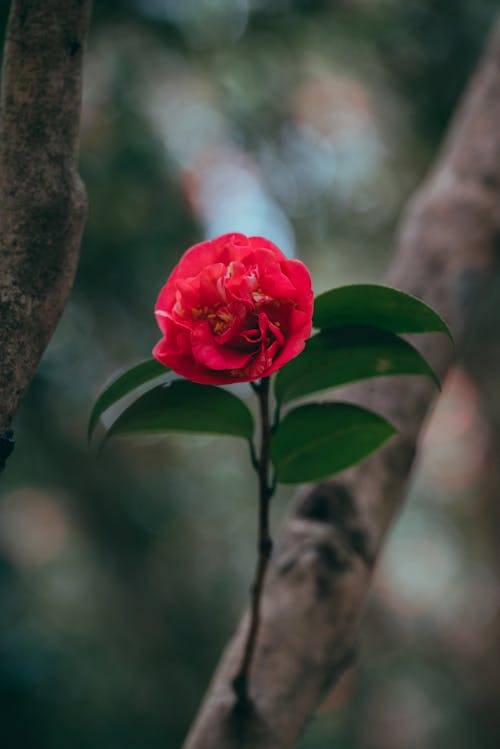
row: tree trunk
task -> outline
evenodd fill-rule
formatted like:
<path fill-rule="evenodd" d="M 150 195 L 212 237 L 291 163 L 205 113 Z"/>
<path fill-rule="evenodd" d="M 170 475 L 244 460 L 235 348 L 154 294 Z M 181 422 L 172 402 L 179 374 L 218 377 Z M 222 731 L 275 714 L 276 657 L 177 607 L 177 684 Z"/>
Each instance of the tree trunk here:
<path fill-rule="evenodd" d="M 86 216 L 86 198 L 84 188 L 77 172 L 83 57 L 90 17 L 91 0 L 13 0 L 10 11 L 3 59 L 0 136 L 0 378 L 0 471 L 9 449 L 11 435 L 6 432 L 54 330 L 69 295 L 77 265 L 80 243 Z"/>

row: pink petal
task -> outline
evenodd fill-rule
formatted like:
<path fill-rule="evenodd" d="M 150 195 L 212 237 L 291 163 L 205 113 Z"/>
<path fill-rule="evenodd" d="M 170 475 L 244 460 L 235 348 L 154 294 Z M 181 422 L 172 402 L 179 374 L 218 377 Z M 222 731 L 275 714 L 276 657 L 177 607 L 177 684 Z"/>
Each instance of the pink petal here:
<path fill-rule="evenodd" d="M 194 358 L 201 364 L 213 370 L 240 369 L 246 365 L 251 357 L 251 353 L 238 351 L 224 346 L 218 345 L 207 322 L 198 326 L 192 333 L 192 348 Z"/>
<path fill-rule="evenodd" d="M 262 249 L 270 251 L 274 255 L 275 259 L 279 261 L 286 258 L 283 252 L 273 243 L 265 238 L 257 236 L 253 236 L 249 238 L 249 243 L 252 248 L 257 250 Z"/>

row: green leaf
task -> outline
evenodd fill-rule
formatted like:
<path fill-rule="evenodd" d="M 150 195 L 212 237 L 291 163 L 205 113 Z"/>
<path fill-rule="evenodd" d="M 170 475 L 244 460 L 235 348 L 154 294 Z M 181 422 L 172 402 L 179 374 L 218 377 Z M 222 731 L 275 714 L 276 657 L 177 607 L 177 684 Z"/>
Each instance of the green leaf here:
<path fill-rule="evenodd" d="M 433 310 L 423 302 L 415 297 L 394 289 L 378 285 L 363 284 L 345 286 L 330 290 L 316 297 L 314 307 L 313 323 L 316 328 L 327 329 L 348 325 L 367 325 L 395 333 L 409 333 L 442 332 L 453 338 L 445 321 Z"/>
<path fill-rule="evenodd" d="M 361 379 L 393 375 L 429 375 L 439 388 L 440 383 L 429 364 L 413 346 L 395 334 L 374 328 L 359 326 L 346 327 L 321 332 L 309 339 L 303 352 L 280 370 L 275 381 L 275 394 L 280 403 L 318 391 Z"/>
<path fill-rule="evenodd" d="M 344 403 L 305 404 L 289 412 L 280 424 L 271 441 L 271 458 L 275 467 L 278 482 L 293 484 L 321 479 L 347 468 L 363 459 L 379 447 L 397 431 L 381 416 L 355 405 Z"/>
<path fill-rule="evenodd" d="M 100 417 L 105 411 L 136 388 L 149 381 L 171 372 L 170 368 L 163 365 L 154 358 L 150 358 L 122 372 L 111 380 L 100 393 L 92 409 L 89 421 L 88 430 L 88 441 L 90 442 L 94 431 Z"/>
<path fill-rule="evenodd" d="M 252 415 L 246 405 L 237 397 L 231 393 L 218 387 L 198 384 L 185 380 L 176 380 L 170 384 L 158 386 L 141 396 L 120 415 L 109 428 L 107 436 L 133 432 L 145 433 L 192 432 L 230 435 L 252 440 L 254 427 Z"/>

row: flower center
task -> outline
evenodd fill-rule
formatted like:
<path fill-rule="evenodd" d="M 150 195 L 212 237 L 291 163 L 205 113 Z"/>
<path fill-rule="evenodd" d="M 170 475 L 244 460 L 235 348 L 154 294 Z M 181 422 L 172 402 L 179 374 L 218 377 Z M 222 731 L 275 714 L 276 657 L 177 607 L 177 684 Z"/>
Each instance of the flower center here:
<path fill-rule="evenodd" d="M 202 319 L 207 321 L 214 333 L 219 335 L 227 331 L 231 326 L 233 322 L 234 316 L 227 308 L 219 307 L 210 308 L 206 306 L 204 307 L 196 307 L 191 309 L 192 319 L 195 321 Z"/>

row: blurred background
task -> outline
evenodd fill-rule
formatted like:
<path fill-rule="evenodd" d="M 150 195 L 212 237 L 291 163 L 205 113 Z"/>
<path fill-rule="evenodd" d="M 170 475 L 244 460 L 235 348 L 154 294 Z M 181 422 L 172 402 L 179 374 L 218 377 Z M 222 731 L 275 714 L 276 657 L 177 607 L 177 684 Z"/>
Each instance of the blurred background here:
<path fill-rule="evenodd" d="M 86 424 L 95 395 L 113 373 L 148 356 L 159 335 L 152 312 L 157 293 L 182 252 L 194 242 L 231 230 L 264 235 L 310 266 L 316 293 L 339 284 L 379 280 L 390 255 L 391 239 L 403 205 L 430 165 L 459 95 L 479 55 L 499 0 L 109 0 L 95 3 L 86 67 L 80 168 L 90 194 L 90 212 L 74 294 L 15 422 L 17 447 L 2 478 L 0 504 L 0 728 L 2 749 L 174 749 L 180 746 L 221 651 L 245 604 L 255 558 L 256 487 L 244 445 L 235 440 L 200 437 L 116 439 L 97 457 L 85 444 Z M 382 557 L 362 633 L 360 659 L 321 708 L 302 738 L 299 749 L 497 749 L 500 744 L 500 554 L 497 535 L 499 479 L 494 431 L 466 374 L 453 371 L 426 433 L 409 500 Z M 285 487 L 274 502 L 273 524 L 276 529 L 293 496 Z M 2 1 L 0 19 L 4 30 L 9 3 Z"/>

